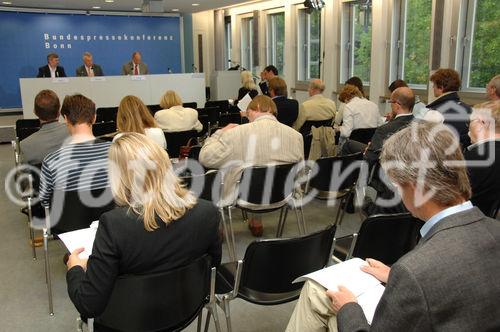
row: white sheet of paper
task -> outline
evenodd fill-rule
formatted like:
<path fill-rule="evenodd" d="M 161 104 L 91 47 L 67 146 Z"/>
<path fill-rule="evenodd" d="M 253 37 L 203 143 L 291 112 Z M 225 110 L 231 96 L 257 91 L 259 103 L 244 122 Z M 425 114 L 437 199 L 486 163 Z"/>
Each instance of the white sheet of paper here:
<path fill-rule="evenodd" d="M 380 284 L 370 289 L 364 293 L 357 297 L 358 304 L 362 307 L 365 316 L 370 326 L 372 323 L 376 308 L 383 294 L 385 287 Z"/>
<path fill-rule="evenodd" d="M 85 250 L 81 253 L 79 255 L 80 258 L 85 259 L 89 257 L 91 253 L 97 230 L 97 222 L 93 222 L 89 228 L 87 228 L 60 234 L 58 236 L 66 246 L 70 253 L 79 248 L 83 247 Z"/>
<path fill-rule="evenodd" d="M 365 261 L 359 258 L 354 258 L 344 262 L 330 266 L 324 269 L 316 271 L 298 278 L 293 282 L 299 282 L 304 281 L 307 279 L 312 279 L 327 289 L 337 290 L 339 285 L 345 286 L 347 288 L 357 297 L 380 283 L 376 278 L 360 270 L 360 266 L 368 264 Z"/>
<path fill-rule="evenodd" d="M 242 111 L 246 111 L 249 104 L 252 100 L 248 92 L 238 103 L 238 108 Z"/>

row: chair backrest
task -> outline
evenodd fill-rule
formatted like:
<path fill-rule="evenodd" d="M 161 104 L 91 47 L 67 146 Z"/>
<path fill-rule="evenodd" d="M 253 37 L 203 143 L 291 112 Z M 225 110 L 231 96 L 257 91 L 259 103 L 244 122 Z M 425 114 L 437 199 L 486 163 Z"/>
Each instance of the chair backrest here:
<path fill-rule="evenodd" d="M 118 110 L 118 107 L 101 107 L 96 109 L 96 123 L 103 122 L 109 122 L 111 121 L 116 122 Z"/>
<path fill-rule="evenodd" d="M 214 170 L 210 170 L 203 174 L 198 175 L 194 174 L 182 176 L 180 177 L 183 182 L 186 186 L 188 188 L 195 193 L 197 197 L 209 201 L 219 200 L 221 194 L 221 190 L 220 175 L 219 176 L 219 181 L 216 182 L 218 172 Z M 215 190 L 216 197 L 212 194 L 214 194 L 213 190 Z M 215 189 L 214 186 L 218 186 Z"/>
<path fill-rule="evenodd" d="M 238 188 L 238 198 L 246 202 L 253 204 L 266 205 L 276 203 L 283 201 L 293 193 L 296 176 L 298 168 L 298 164 L 294 163 L 287 164 L 260 166 L 251 166 L 243 169 Z"/>
<path fill-rule="evenodd" d="M 218 101 L 207 101 L 205 104 L 205 108 L 210 107 L 214 107 L 218 108 L 221 113 L 229 111 L 230 105 L 228 100 L 220 100 Z"/>
<path fill-rule="evenodd" d="M 286 239 L 267 239 L 254 241 L 246 249 L 240 283 L 240 287 L 248 288 L 256 292 L 269 293 L 287 293 L 301 288 L 303 283 L 298 283 L 292 284 L 292 281 L 301 276 L 325 267 L 328 263 L 336 227 L 334 224 L 324 230 L 301 237 Z"/>
<path fill-rule="evenodd" d="M 302 126 L 300 129 L 300 133 L 304 135 L 308 135 L 311 131 L 311 127 L 313 126 L 318 128 L 321 127 L 330 127 L 332 126 L 333 118 L 330 118 L 332 119 L 313 121 L 306 121 Z"/>
<path fill-rule="evenodd" d="M 179 158 L 180 147 L 186 145 L 191 138 L 197 137 L 198 133 L 194 130 L 188 130 L 190 131 L 174 132 L 164 132 L 165 137 L 167 144 L 167 150 L 170 158 Z"/>
<path fill-rule="evenodd" d="M 317 173 L 310 178 L 309 182 L 309 186 L 320 191 L 332 192 L 345 190 L 353 186 L 357 180 L 363 163 L 362 158 L 362 152 L 348 155 L 322 158 L 316 160 Z"/>
<path fill-rule="evenodd" d="M 37 119 L 18 119 L 15 124 L 16 136 L 19 140 L 20 141 L 26 138 L 32 134 L 40 130 L 40 121 Z"/>
<path fill-rule="evenodd" d="M 98 324 L 121 331 L 177 331 L 189 325 L 197 316 L 202 309 L 209 294 L 210 286 L 210 257 L 205 255 L 182 267 L 166 272 L 147 275 L 129 275 L 119 276 L 114 285 L 113 291 L 103 314 L 94 320 Z"/>
<path fill-rule="evenodd" d="M 183 103 L 182 106 L 186 108 L 198 109 L 197 108 L 197 102 L 185 102 L 187 103 Z"/>
<path fill-rule="evenodd" d="M 379 260 L 388 265 L 395 263 L 401 257 L 415 247 L 420 237 L 419 231 L 424 222 L 412 216 L 408 213 L 384 215 L 373 215 L 364 220 L 361 226 L 353 252 L 353 257 L 366 258 L 373 258 Z"/>
<path fill-rule="evenodd" d="M 152 115 L 154 116 L 156 112 L 160 111 L 162 109 L 160 105 L 156 104 L 157 105 L 147 105 L 147 107 Z"/>
<path fill-rule="evenodd" d="M 207 115 L 208 119 L 208 123 L 209 122 L 211 126 L 218 124 L 218 123 L 220 120 L 221 112 L 219 107 L 213 106 L 211 107 L 206 107 L 203 109 L 203 113 Z"/>
<path fill-rule="evenodd" d="M 97 137 L 104 135 L 109 134 L 116 132 L 117 128 L 116 126 L 116 122 L 112 121 L 107 121 L 109 122 L 104 122 L 94 123 L 92 126 L 93 135 Z"/>
<path fill-rule="evenodd" d="M 361 129 L 356 129 L 352 131 L 350 137 L 349 135 L 349 139 L 357 141 L 366 144 L 371 141 L 372 138 L 377 128 L 359 128 Z"/>
<path fill-rule="evenodd" d="M 89 227 L 92 222 L 99 219 L 101 214 L 114 208 L 115 204 L 113 198 L 110 187 L 104 189 L 73 191 L 61 191 L 57 190 L 54 192 L 50 209 L 50 220 L 52 233 L 57 234 L 71 231 Z"/>

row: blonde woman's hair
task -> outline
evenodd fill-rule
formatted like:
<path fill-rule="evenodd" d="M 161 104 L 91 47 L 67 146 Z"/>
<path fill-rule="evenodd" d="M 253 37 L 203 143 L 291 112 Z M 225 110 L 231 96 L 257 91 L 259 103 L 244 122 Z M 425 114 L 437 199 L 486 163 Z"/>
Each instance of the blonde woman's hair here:
<path fill-rule="evenodd" d="M 243 87 L 249 90 L 256 90 L 256 85 L 253 79 L 253 75 L 252 74 L 250 71 L 242 71 L 240 75 L 241 77 L 241 82 Z"/>
<path fill-rule="evenodd" d="M 111 187 L 115 201 L 120 206 L 126 206 L 143 219 L 144 226 L 147 231 L 152 231 L 159 228 L 156 217 L 167 224 L 180 218 L 197 203 L 196 197 L 183 186 L 173 170 L 167 152 L 149 138 L 144 135 L 136 133 L 125 133 L 114 141 L 109 150 L 109 167 Z"/>
<path fill-rule="evenodd" d="M 152 128 L 157 127 L 157 125 L 149 110 L 139 97 L 129 95 L 123 98 L 119 104 L 117 116 L 117 129 L 121 132 L 134 132 L 144 134 L 146 128 Z"/>
<path fill-rule="evenodd" d="M 160 107 L 163 109 L 168 109 L 174 106 L 178 106 L 182 105 L 182 100 L 178 94 L 173 90 L 169 90 L 165 92 L 160 101 Z"/>
<path fill-rule="evenodd" d="M 347 103 L 352 99 L 355 97 L 363 98 L 364 97 L 362 92 L 355 86 L 350 84 L 346 84 L 342 89 L 339 95 L 339 101 L 344 102 L 342 103 Z"/>
<path fill-rule="evenodd" d="M 277 115 L 277 110 L 276 105 L 273 100 L 269 97 L 264 95 L 259 95 L 255 97 L 254 97 L 247 107 L 247 110 L 251 109 L 252 110 L 264 113 L 269 113 L 275 116 Z"/>

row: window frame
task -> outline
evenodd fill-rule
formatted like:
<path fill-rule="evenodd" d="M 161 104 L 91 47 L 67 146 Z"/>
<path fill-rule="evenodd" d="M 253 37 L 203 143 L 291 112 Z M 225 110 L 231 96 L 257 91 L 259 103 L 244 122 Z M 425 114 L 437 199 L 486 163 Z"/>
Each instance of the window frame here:
<path fill-rule="evenodd" d="M 266 60 L 267 64 L 271 64 L 276 65 L 277 54 L 276 49 L 276 39 L 277 32 L 275 18 L 276 16 L 282 14 L 285 21 L 285 12 L 284 8 L 277 8 L 279 9 L 270 10 L 266 11 Z M 284 29 L 283 34 L 283 59 L 286 48 L 285 46 L 286 42 L 285 35 L 286 34 Z M 283 60 L 283 69 L 278 68 L 281 77 L 285 70 L 285 64 Z"/>
<path fill-rule="evenodd" d="M 225 35 L 224 42 L 225 50 L 224 54 L 225 58 L 225 66 L 226 70 L 233 66 L 232 65 L 229 60 L 232 60 L 232 23 L 231 16 L 225 16 L 224 23 L 224 31 Z"/>
<path fill-rule="evenodd" d="M 297 44 L 296 53 L 296 86 L 299 87 L 307 86 L 310 79 L 310 65 L 311 43 L 303 44 L 306 36 L 310 36 L 311 29 L 310 16 L 307 12 L 307 8 L 302 5 L 296 7 L 296 37 L 295 39 Z M 320 19 L 319 23 L 320 27 L 318 42 L 320 55 L 319 53 L 318 65 L 319 79 L 323 78 L 324 47 L 324 10 L 319 11 Z M 305 57 L 303 52 L 301 51 L 302 47 L 306 47 Z M 306 22 L 303 23 L 302 16 L 306 16 Z M 304 63 L 304 56 L 306 60 L 307 66 L 302 66 Z"/>
<path fill-rule="evenodd" d="M 253 50 L 253 30 L 254 18 L 252 13 L 247 14 L 239 16 L 240 22 L 240 66 L 246 70 L 253 72 L 253 54 L 255 50 Z M 244 45 L 245 39 L 245 33 L 248 33 L 248 45 Z M 248 54 L 244 53 L 248 51 Z M 248 59 L 245 58 L 248 56 Z"/>

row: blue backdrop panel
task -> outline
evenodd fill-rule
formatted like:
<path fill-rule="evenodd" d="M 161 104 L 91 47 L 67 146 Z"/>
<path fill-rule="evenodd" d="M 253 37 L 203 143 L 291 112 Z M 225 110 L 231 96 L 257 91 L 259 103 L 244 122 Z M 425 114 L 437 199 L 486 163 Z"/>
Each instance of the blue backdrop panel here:
<path fill-rule="evenodd" d="M 147 65 L 151 74 L 167 73 L 170 68 L 173 73 L 181 73 L 181 50 L 180 21 L 179 17 L 108 16 L 100 15 L 56 14 L 6 12 L 0 11 L 0 53 L 4 59 L 0 76 L 0 108 L 10 108 L 21 107 L 19 84 L 19 78 L 37 77 L 38 68 L 46 64 L 47 53 L 55 52 L 59 55 L 61 64 L 68 76 L 75 76 L 76 68 L 82 65 L 82 54 L 86 51 L 93 53 L 94 63 L 101 65 L 105 75 L 119 75 L 123 64 L 130 61 L 132 52 L 137 50 L 141 52 L 143 60 Z"/>

